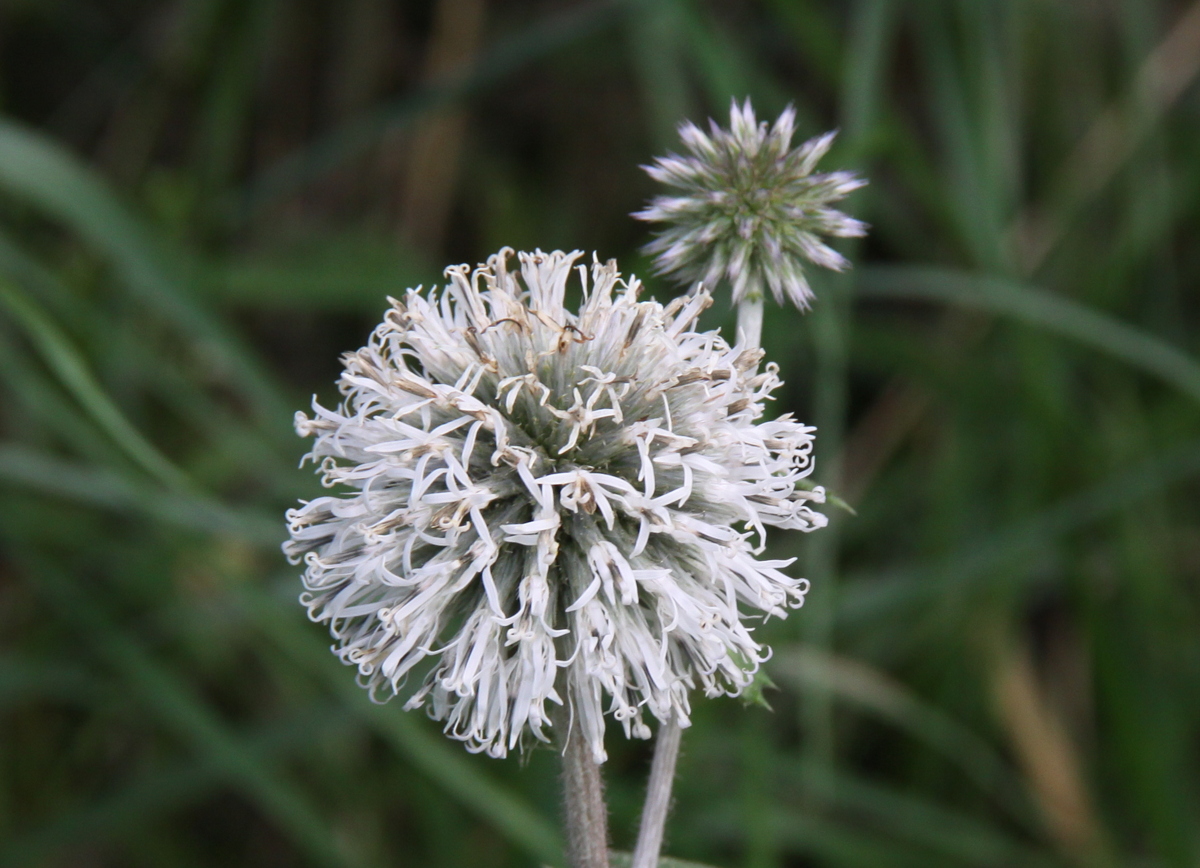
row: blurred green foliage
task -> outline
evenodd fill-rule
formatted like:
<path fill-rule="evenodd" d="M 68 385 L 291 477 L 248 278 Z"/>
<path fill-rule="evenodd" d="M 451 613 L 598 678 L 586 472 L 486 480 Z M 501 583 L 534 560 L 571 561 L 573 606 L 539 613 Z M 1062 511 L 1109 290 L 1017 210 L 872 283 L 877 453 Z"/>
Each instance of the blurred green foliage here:
<path fill-rule="evenodd" d="M 759 629 L 776 650 L 765 707 L 701 700 L 686 739 L 667 851 L 716 866 L 1200 866 L 1200 295 L 1200 4 L 1147 0 L 628 0 L 624 2 L 313 0 L 43 0 L 0 7 L 0 828 L 2 866 L 509 866 L 560 863 L 554 755 L 496 761 L 469 755 L 421 716 L 370 703 L 296 603 L 298 576 L 280 557 L 284 509 L 317 489 L 289 420 L 314 392 L 331 397 L 339 353 L 360 346 L 391 294 L 505 246 L 594 249 L 647 278 L 643 228 L 627 218 L 653 191 L 637 166 L 672 146 L 677 121 L 724 115 L 731 97 L 752 96 L 762 116 L 795 103 L 806 134 L 842 129 L 827 166 L 858 169 L 873 181 L 847 208 L 874 225 L 850 274 L 819 279 L 813 315 L 770 308 L 763 340 L 789 382 L 778 406 L 818 425 L 818 477 L 857 509 L 814 536 L 776 534 L 775 551 L 798 558 L 814 586 L 804 610 Z M 631 846 L 650 748 L 613 737 L 607 767 L 615 847 Z M 717 305 L 711 325 L 730 328 L 728 305 Z"/>

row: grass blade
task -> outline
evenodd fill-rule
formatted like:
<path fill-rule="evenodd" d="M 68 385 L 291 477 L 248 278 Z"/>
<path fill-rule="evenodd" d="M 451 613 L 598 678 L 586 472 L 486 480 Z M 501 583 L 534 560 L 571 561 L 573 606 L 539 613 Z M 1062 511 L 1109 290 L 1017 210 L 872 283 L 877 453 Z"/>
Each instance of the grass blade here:
<path fill-rule="evenodd" d="M 215 359 L 220 360 L 228 381 L 251 397 L 262 418 L 279 420 L 291 417 L 280 397 L 281 391 L 255 360 L 217 319 L 193 301 L 179 281 L 169 276 L 162 262 L 163 254 L 149 232 L 124 207 L 102 179 L 59 144 L 11 120 L 0 118 L 0 188 L 27 200 L 72 228 L 97 249 L 110 258 L 134 295 L 173 322 L 183 334 L 205 345 Z"/>
<path fill-rule="evenodd" d="M 101 429 L 105 431 L 132 461 L 167 487 L 186 490 L 192 487 L 185 475 L 148 441 L 125 416 L 92 375 L 83 357 L 71 344 L 69 340 L 32 300 L 27 298 L 8 282 L 0 279 L 0 299 L 23 328 L 45 362 Z"/>
<path fill-rule="evenodd" d="M 1032 828 L 1037 828 L 1028 803 L 1021 795 L 1015 776 L 988 743 L 935 706 L 923 701 L 903 685 L 865 663 L 831 654 L 806 646 L 777 649 L 769 669 L 780 681 L 802 691 L 823 690 L 889 720 L 958 765 L 982 790 L 996 799 L 1013 818 Z"/>
<path fill-rule="evenodd" d="M 169 670 L 160 664 L 127 631 L 123 631 L 104 614 L 104 607 L 87 591 L 48 564 L 38 563 L 31 572 L 36 576 L 37 587 L 60 614 L 90 639 L 99 655 L 118 672 L 162 723 L 223 769 L 223 773 L 269 816 L 280 828 L 314 863 L 333 868 L 355 868 L 366 864 L 363 860 L 343 851 L 325 831 L 327 824 L 293 784 L 282 779 L 265 761 L 234 734 Z"/>
<path fill-rule="evenodd" d="M 1165 455 L 1148 460 L 1139 466 L 1114 475 L 1096 486 L 1077 494 L 1008 529 L 968 543 L 939 564 L 893 571 L 872 578 L 858 577 L 847 582 L 838 601 L 839 620 L 847 624 L 858 624 L 945 596 L 951 590 L 980 580 L 1012 561 L 1038 552 L 1060 536 L 1128 508 L 1139 500 L 1200 473 L 1200 441 L 1194 441 Z M 1025 575 L 1010 572 L 995 581 L 1025 581 Z"/>
<path fill-rule="evenodd" d="M 1062 296 L 1035 289 L 1012 281 L 948 269 L 925 267 L 871 267 L 859 272 L 857 290 L 860 297 L 936 301 L 1005 316 L 1070 338 L 1121 360 L 1173 386 L 1200 402 L 1200 363 L 1183 351 L 1145 332 Z"/>
<path fill-rule="evenodd" d="M 995 826 L 941 806 L 925 798 L 882 786 L 823 764 L 782 760 L 789 765 L 795 765 L 789 771 L 788 778 L 804 782 L 806 789 L 828 807 L 867 819 L 869 824 L 896 840 L 952 860 L 953 864 L 1000 868 L 1016 865 L 1033 867 L 1054 865 L 1058 862 Z"/>
<path fill-rule="evenodd" d="M 0 865 L 20 866 L 40 863 L 50 859 L 65 848 L 84 843 L 93 844 L 115 842 L 171 812 L 205 797 L 226 784 L 228 776 L 222 765 L 209 755 L 203 755 L 192 760 L 176 762 L 138 776 L 113 793 L 90 803 L 63 811 L 39 827 L 19 835 L 0 846 Z M 346 714 L 332 709 L 320 709 L 301 714 L 292 713 L 285 722 L 268 726 L 246 738 L 247 748 L 263 760 L 275 760 L 290 752 L 310 747 L 313 741 L 332 730 L 345 729 L 347 722 Z"/>
<path fill-rule="evenodd" d="M 81 667 L 37 660 L 17 658 L 7 656 L 0 658 L 0 711 L 5 711 L 29 698 L 51 697 L 58 701 L 90 703 L 106 695 L 108 690 L 103 681 Z"/>
<path fill-rule="evenodd" d="M 115 472 L 63 460 L 23 446 L 0 444 L 0 481 L 104 509 L 137 514 L 172 525 L 198 531 L 229 535 L 276 550 L 284 537 L 282 522 L 256 512 L 230 508 L 217 501 L 182 492 L 168 493 L 134 482 Z"/>
<path fill-rule="evenodd" d="M 352 673 L 334 659 L 323 641 L 315 641 L 314 633 L 306 629 L 297 605 L 281 612 L 279 602 L 260 593 L 247 592 L 245 599 L 260 628 L 306 672 L 316 677 L 342 698 L 347 708 L 424 774 L 517 845 L 541 861 L 557 865 L 562 865 L 562 844 L 555 827 L 521 799 L 477 770 L 458 746 L 426 731 L 414 717 L 394 705 L 381 705 L 371 701 L 367 692 L 357 685 Z"/>

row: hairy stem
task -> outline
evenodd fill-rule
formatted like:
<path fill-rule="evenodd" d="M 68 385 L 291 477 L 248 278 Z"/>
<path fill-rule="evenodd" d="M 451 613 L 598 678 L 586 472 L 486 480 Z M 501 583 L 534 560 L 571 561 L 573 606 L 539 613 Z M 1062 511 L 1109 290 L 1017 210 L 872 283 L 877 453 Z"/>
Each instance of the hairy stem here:
<path fill-rule="evenodd" d="M 672 788 L 681 741 L 682 726 L 673 718 L 660 726 L 656 739 L 656 743 L 638 837 L 632 859 L 631 868 L 657 868 L 663 841 L 665 825 L 670 806 Z"/>
<path fill-rule="evenodd" d="M 601 769 L 592 756 L 588 744 L 581 734 L 577 733 L 567 737 L 563 758 L 562 774 L 567 840 L 567 856 L 569 868 L 609 868 L 607 820 L 607 807 L 604 799 Z"/>

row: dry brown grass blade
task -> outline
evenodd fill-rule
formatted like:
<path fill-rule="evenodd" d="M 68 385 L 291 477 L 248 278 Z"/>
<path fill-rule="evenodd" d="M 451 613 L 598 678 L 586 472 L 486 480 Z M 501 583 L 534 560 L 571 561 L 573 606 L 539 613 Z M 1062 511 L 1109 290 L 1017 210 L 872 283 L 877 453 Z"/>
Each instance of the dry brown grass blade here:
<path fill-rule="evenodd" d="M 902 442 L 924 416 L 932 402 L 930 395 L 915 385 L 894 379 L 887 385 L 848 437 L 844 449 L 842 489 L 840 493 L 850 505 L 859 504 L 868 487 L 889 459 L 899 448 Z"/>
<path fill-rule="evenodd" d="M 1078 752 L 1058 709 L 1046 696 L 1027 646 L 1009 641 L 997 641 L 992 688 L 997 714 L 1008 735 L 1031 792 L 1044 818 L 1048 831 L 1063 853 L 1074 861 L 1086 865 L 1106 865 L 1104 839 L 1083 774 Z"/>
<path fill-rule="evenodd" d="M 1180 97 L 1200 72 L 1200 2 L 1195 2 L 1183 15 L 1142 64 L 1126 97 L 1111 104 L 1095 119 L 1064 163 L 1059 175 L 1061 180 L 1047 206 L 1027 209 L 1014 223 L 1010 233 L 1026 274 L 1035 272 L 1064 237 L 1071 216 L 1084 204 L 1103 190 L 1148 136 L 1156 124 Z"/>
<path fill-rule="evenodd" d="M 400 209 L 398 233 L 402 243 L 432 253 L 441 249 L 459 170 L 459 159 L 469 117 L 463 109 L 454 109 L 430 115 L 415 131 L 406 168 Z M 427 82 L 463 73 L 475 60 L 481 40 L 485 15 L 485 0 L 438 0 L 434 13 L 434 24 L 427 53 L 424 75 Z"/>

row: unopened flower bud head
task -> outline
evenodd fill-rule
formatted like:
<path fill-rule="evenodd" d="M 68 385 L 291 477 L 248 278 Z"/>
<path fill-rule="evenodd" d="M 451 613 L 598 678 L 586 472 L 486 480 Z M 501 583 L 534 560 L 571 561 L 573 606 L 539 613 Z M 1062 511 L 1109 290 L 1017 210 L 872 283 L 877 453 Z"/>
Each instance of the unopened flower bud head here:
<path fill-rule="evenodd" d="M 804 274 L 803 261 L 841 272 L 850 262 L 822 241 L 822 236 L 863 237 L 867 226 L 829 206 L 867 182 L 850 172 L 813 173 L 835 138 L 833 131 L 809 140 L 797 148 L 790 147 L 795 128 L 795 111 L 788 106 L 772 126 L 757 121 L 748 98 L 742 107 L 732 102 L 729 129 L 722 129 L 711 119 L 709 135 L 689 121 L 680 126 L 680 135 L 689 156 L 669 155 L 644 168 L 654 179 L 674 189 L 673 194 L 656 197 L 634 217 L 667 225 L 645 249 L 654 256 L 657 270 L 688 284 L 700 282 L 711 288 L 723 277 L 732 284 L 734 302 L 760 300 L 767 287 L 781 305 L 785 297 L 805 311 L 814 297 Z"/>
<path fill-rule="evenodd" d="M 762 352 L 693 328 L 710 297 L 702 290 L 667 305 L 639 299 L 640 283 L 622 279 L 614 262 L 577 265 L 580 253 L 521 253 L 512 272 L 511 250 L 503 250 L 477 268 L 452 267 L 442 290 L 411 290 L 393 305 L 365 347 L 344 357 L 340 405 L 296 416 L 298 433 L 315 438 L 310 456 L 333 492 L 290 510 L 288 556 L 305 564 L 303 601 L 313 619 L 329 623 L 338 655 L 379 698 L 403 694 L 406 708 L 422 706 L 471 749 L 499 756 L 531 739 L 547 741 L 551 706 L 566 705 L 573 738 L 584 737 L 597 763 L 604 758 L 605 715 L 619 721 L 627 737 L 649 737 L 646 716 L 687 725 L 690 693 L 737 694 L 748 686 L 767 653 L 747 621 L 778 615 L 802 603 L 809 584 L 781 571 L 791 562 L 761 558 L 767 526 L 813 530 L 826 522 L 811 506 L 824 500 L 823 490 L 798 485 L 812 470 L 813 429 L 786 416 L 764 421 L 764 403 L 780 383 L 774 365 L 759 369 Z M 563 304 L 572 281 L 584 300 L 577 314 Z"/>

